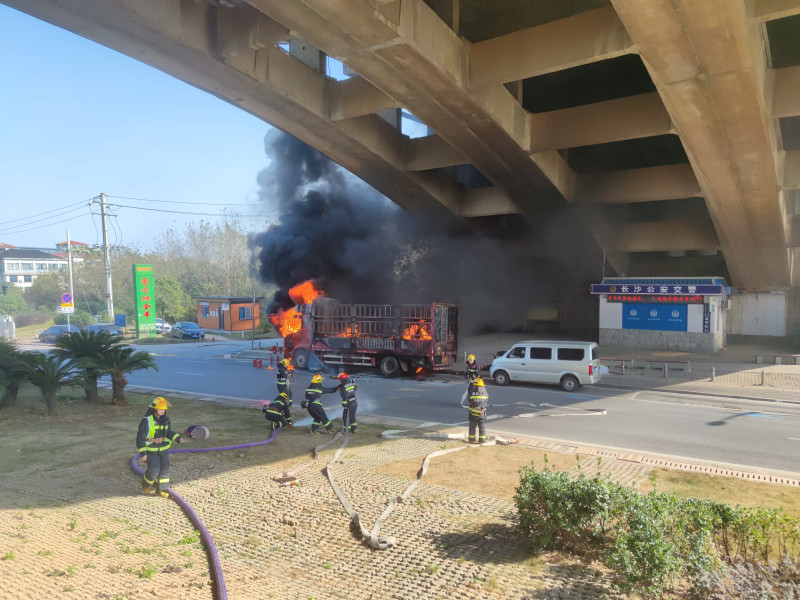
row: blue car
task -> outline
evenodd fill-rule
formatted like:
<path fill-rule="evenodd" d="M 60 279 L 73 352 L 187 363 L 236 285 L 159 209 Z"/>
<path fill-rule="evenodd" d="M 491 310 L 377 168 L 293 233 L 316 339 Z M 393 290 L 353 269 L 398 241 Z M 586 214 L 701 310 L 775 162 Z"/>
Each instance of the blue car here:
<path fill-rule="evenodd" d="M 205 332 L 197 323 L 189 322 L 178 322 L 172 327 L 172 331 L 171 333 L 172 337 L 183 339 L 198 339 L 203 340 L 205 336 Z"/>

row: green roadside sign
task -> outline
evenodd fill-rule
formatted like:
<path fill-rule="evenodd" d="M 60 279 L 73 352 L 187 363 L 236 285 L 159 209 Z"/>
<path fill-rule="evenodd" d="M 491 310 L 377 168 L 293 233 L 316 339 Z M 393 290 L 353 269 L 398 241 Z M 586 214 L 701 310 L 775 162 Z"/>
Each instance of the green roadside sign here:
<path fill-rule="evenodd" d="M 133 264 L 134 292 L 134 303 L 136 315 L 136 331 L 137 337 L 156 337 L 155 285 L 154 287 L 153 265 Z"/>

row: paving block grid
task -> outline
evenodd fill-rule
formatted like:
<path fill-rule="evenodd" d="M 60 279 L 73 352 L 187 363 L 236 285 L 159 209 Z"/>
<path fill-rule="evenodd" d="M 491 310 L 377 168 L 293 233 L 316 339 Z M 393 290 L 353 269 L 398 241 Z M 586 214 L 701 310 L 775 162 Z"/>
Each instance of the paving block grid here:
<path fill-rule="evenodd" d="M 302 471 L 298 486 L 282 487 L 272 480 L 293 466 L 264 464 L 258 457 L 269 449 L 261 447 L 239 452 L 184 454 L 173 462 L 173 489 L 192 505 L 207 526 L 218 549 L 229 599 L 245 600 L 266 598 L 363 599 L 551 599 L 580 600 L 625 598 L 613 586 L 605 570 L 557 555 L 531 556 L 514 533 L 515 511 L 514 503 L 487 496 L 421 483 L 407 502 L 399 503 L 380 532 L 398 539 L 398 546 L 385 550 L 373 550 L 351 531 L 349 519 L 322 472 L 333 451 L 326 451 L 316 465 Z M 118 461 L 97 461 L 92 465 L 78 464 L 54 471 L 38 465 L 10 474 L 5 484 L 18 492 L 0 501 L 0 547 L 12 548 L 16 559 L 0 561 L 0 572 L 9 598 L 149 598 L 166 588 L 180 598 L 213 598 L 207 563 L 187 520 L 174 502 L 137 493 L 139 479 Z M 407 487 L 410 481 L 375 473 L 376 467 L 399 460 L 419 460 L 442 447 L 442 440 L 404 438 L 344 449 L 337 467 L 337 481 L 369 529 L 391 500 Z M 617 460 L 620 481 L 637 477 Z M 611 460 L 602 466 L 606 475 L 613 470 Z M 297 457 L 297 465 L 307 462 L 307 457 Z M 592 473 L 591 459 L 583 468 Z"/>

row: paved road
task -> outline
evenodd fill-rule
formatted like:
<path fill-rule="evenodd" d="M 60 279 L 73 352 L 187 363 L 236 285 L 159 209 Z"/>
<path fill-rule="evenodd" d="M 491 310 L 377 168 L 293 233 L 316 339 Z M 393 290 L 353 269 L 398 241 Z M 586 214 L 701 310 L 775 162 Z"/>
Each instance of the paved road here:
<path fill-rule="evenodd" d="M 490 385 L 489 432 L 521 435 L 704 460 L 727 464 L 797 472 L 797 456 L 800 449 L 800 407 L 764 402 L 733 401 L 729 398 L 585 387 L 571 395 L 554 387 L 525 385 L 502 388 Z M 253 368 L 251 360 L 223 358 L 224 354 L 247 348 L 250 343 L 186 344 L 151 347 L 161 371 L 135 372 L 128 377 L 131 385 L 151 387 L 165 391 L 185 391 L 206 395 L 238 398 L 242 404 L 275 397 L 277 391 L 274 371 Z M 420 381 L 404 379 L 384 379 L 371 374 L 359 376 L 359 410 L 362 414 L 465 426 L 466 411 L 459 405 L 466 383 L 456 378 L 441 375 Z M 299 371 L 293 386 L 296 403 L 301 399 L 310 375 Z M 326 405 L 330 416 L 340 416 L 338 398 L 329 395 Z"/>

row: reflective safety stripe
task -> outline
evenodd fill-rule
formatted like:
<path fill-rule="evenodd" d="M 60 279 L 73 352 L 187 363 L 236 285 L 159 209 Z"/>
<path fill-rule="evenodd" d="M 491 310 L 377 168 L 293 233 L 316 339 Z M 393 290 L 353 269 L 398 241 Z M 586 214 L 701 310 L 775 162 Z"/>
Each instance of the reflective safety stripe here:
<path fill-rule="evenodd" d="M 150 442 L 146 442 L 149 444 L 143 451 L 161 451 L 169 449 L 171 446 L 173 441 L 166 437 L 167 426 L 165 425 L 156 423 L 153 415 L 148 415 L 147 419 L 149 424 L 148 434 L 145 439 L 163 438 L 169 442 L 165 445 L 163 445 L 156 447 L 149 446 Z"/>

